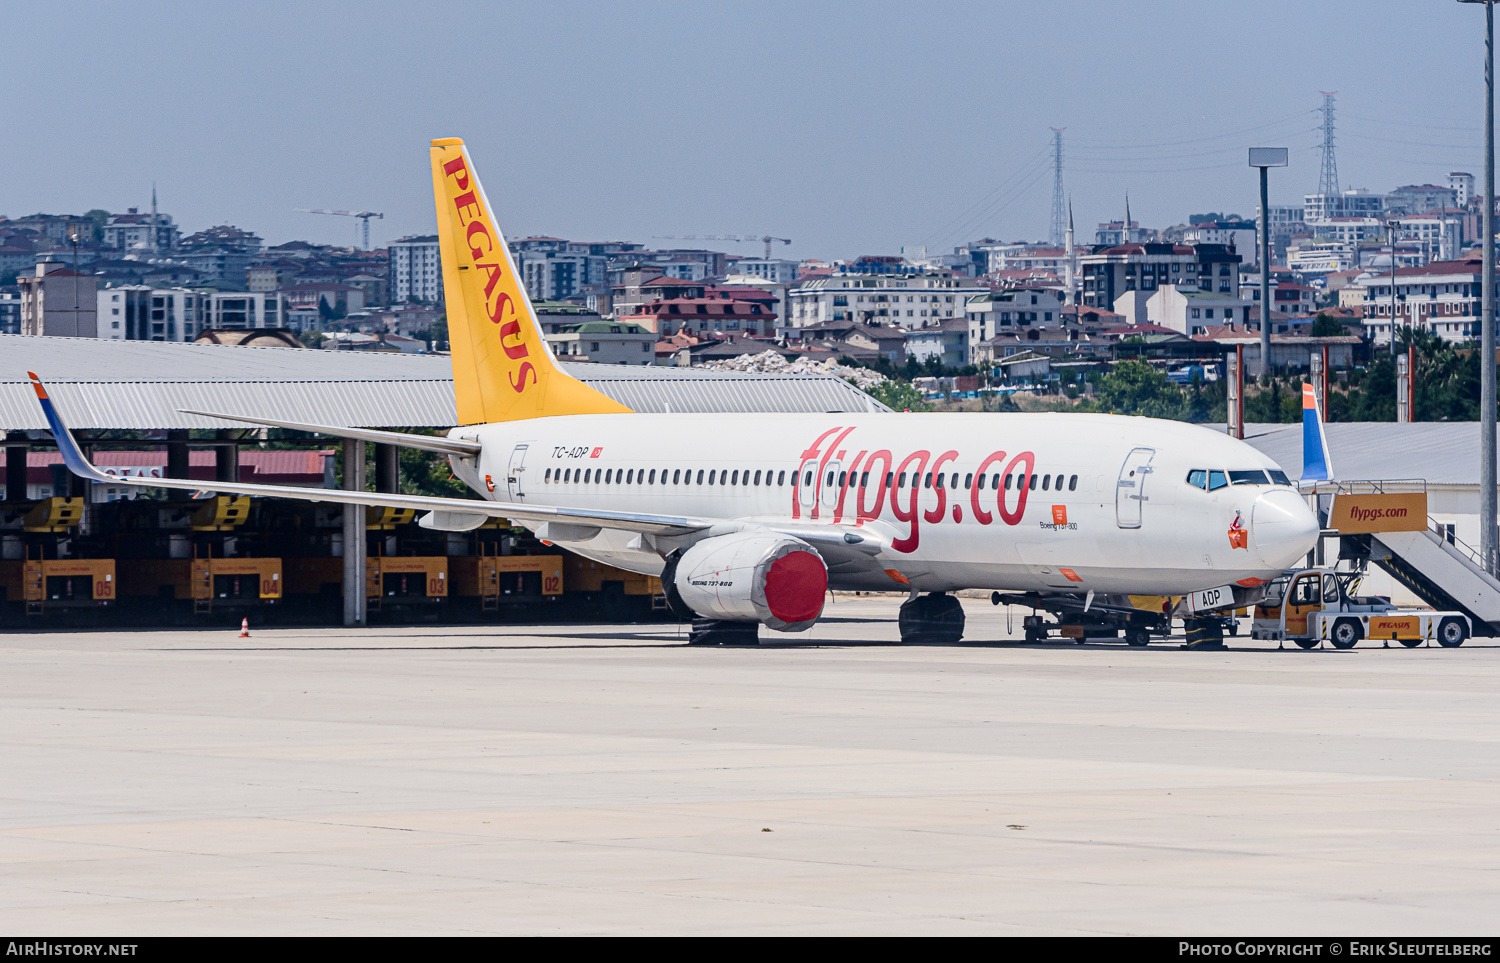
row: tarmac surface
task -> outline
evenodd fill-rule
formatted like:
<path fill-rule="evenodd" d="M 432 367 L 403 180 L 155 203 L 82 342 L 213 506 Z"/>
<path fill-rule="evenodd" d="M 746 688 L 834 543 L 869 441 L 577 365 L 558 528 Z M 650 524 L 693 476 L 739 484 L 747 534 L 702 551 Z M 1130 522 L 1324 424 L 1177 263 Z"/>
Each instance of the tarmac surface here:
<path fill-rule="evenodd" d="M 0 928 L 29 935 L 718 933 L 823 934 L 1493 935 L 1500 888 L 1500 647 L 1483 639 L 1460 648 L 1297 650 L 1232 638 L 1230 651 L 1009 642 L 1004 611 L 967 599 L 968 643 L 946 647 L 892 644 L 897 599 L 840 599 L 800 645 L 691 649 L 675 625 L 254 631 L 34 633 L 0 634 Z"/>

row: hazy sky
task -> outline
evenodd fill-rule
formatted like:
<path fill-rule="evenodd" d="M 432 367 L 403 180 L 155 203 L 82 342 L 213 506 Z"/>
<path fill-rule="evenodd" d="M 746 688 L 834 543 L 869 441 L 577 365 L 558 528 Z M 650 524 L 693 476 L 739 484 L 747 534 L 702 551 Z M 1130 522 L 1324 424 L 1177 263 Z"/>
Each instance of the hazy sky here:
<path fill-rule="evenodd" d="M 1253 212 L 1257 186 L 1243 149 L 1251 144 L 1292 147 L 1292 167 L 1273 172 L 1272 201 L 1290 202 L 1318 186 L 1319 90 L 1338 90 L 1338 161 L 1341 183 L 1384 191 L 1404 183 L 1440 182 L 1455 167 L 1481 173 L 1483 9 L 1446 0 L 1256 0 L 1252 2 L 923 2 L 309 3 L 291 3 L 198 4 L 80 3 L 9 11 L 1 113 L 0 214 L 149 207 L 152 180 L 185 233 L 228 221 L 276 243 L 295 238 L 350 244 L 357 236 L 354 220 L 295 213 L 294 208 L 377 209 L 388 216 L 371 224 L 375 243 L 434 229 L 426 146 L 432 136 L 465 137 L 506 233 L 653 242 L 654 235 L 770 233 L 794 239 L 781 256 L 837 258 L 925 245 L 936 251 L 979 236 L 1045 238 L 1051 203 L 1050 126 L 1065 126 L 1065 179 L 1084 241 L 1098 221 L 1120 216 L 1126 191 L 1137 221 L 1163 227 L 1205 210 Z M 760 245 L 706 245 L 750 254 Z"/>

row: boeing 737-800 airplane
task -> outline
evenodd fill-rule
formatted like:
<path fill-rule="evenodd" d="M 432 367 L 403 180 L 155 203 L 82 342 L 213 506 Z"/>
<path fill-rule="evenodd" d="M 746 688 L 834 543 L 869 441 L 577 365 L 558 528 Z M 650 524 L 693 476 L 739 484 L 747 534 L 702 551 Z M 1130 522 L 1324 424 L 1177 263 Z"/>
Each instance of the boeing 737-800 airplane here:
<path fill-rule="evenodd" d="M 1193 425 L 1141 418 L 1086 414 L 636 414 L 564 373 L 554 361 L 462 141 L 433 140 L 430 151 L 459 423 L 445 438 L 264 420 L 249 414 L 200 414 L 441 451 L 481 500 L 221 483 L 214 489 L 228 493 L 423 509 L 423 527 L 463 532 L 501 515 L 570 550 L 636 572 L 661 576 L 674 608 L 718 626 L 801 630 L 817 622 L 828 590 L 906 590 L 911 625 L 948 625 L 948 638 L 962 632 L 962 613 L 948 592 L 975 588 L 1023 592 L 1046 608 L 1049 600 L 1165 596 L 1220 589 L 1221 606 L 1252 601 L 1260 586 L 1306 555 L 1319 532 L 1318 520 L 1277 465 L 1244 442 Z M 70 470 L 109 483 L 199 490 L 199 482 L 105 476 L 86 460 L 34 374 L 38 396 Z"/>

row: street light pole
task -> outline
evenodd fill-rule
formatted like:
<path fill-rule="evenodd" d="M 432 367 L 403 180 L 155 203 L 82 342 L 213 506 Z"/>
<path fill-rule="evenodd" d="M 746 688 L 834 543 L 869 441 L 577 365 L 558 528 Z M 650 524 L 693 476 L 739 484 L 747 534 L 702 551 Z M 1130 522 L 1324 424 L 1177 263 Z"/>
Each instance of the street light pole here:
<path fill-rule="evenodd" d="M 1270 356 L 1270 330 L 1272 310 L 1269 277 L 1270 266 L 1269 237 L 1268 167 L 1288 167 L 1288 150 L 1284 148 L 1249 148 L 1249 166 L 1259 168 L 1260 184 L 1260 344 L 1261 374 L 1269 375 L 1271 371 Z"/>
<path fill-rule="evenodd" d="M 1494 35 L 1493 0 L 1458 0 L 1467 3 L 1484 3 L 1486 10 L 1485 76 L 1485 120 L 1482 305 L 1481 332 L 1480 547 L 1485 569 L 1493 574 L 1497 571 L 1496 382 L 1495 224 L 1494 125 Z"/>

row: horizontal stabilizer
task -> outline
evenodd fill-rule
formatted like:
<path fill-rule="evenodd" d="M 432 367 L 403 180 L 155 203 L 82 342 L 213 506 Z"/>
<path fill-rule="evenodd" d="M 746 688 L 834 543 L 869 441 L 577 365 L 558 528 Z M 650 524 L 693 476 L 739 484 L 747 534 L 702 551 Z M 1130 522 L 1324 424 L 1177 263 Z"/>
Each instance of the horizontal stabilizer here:
<path fill-rule="evenodd" d="M 702 531 L 714 525 L 713 519 L 640 513 L 538 506 L 485 500 L 320 488 L 225 482 L 206 483 L 197 480 L 106 475 L 88 460 L 55 408 L 37 374 L 27 372 L 63 460 L 71 472 L 91 481 L 118 487 L 162 488 L 198 492 L 209 488 L 217 492 L 304 501 L 409 508 L 426 511 L 505 518 L 533 529 L 551 520 L 654 535 L 680 535 Z"/>
<path fill-rule="evenodd" d="M 197 415 L 232 422 L 290 429 L 382 444 L 388 444 L 458 455 L 478 455 L 482 446 L 476 442 L 439 436 L 432 436 L 368 429 L 329 426 L 185 409 L 178 409 L 181 413 Z"/>

